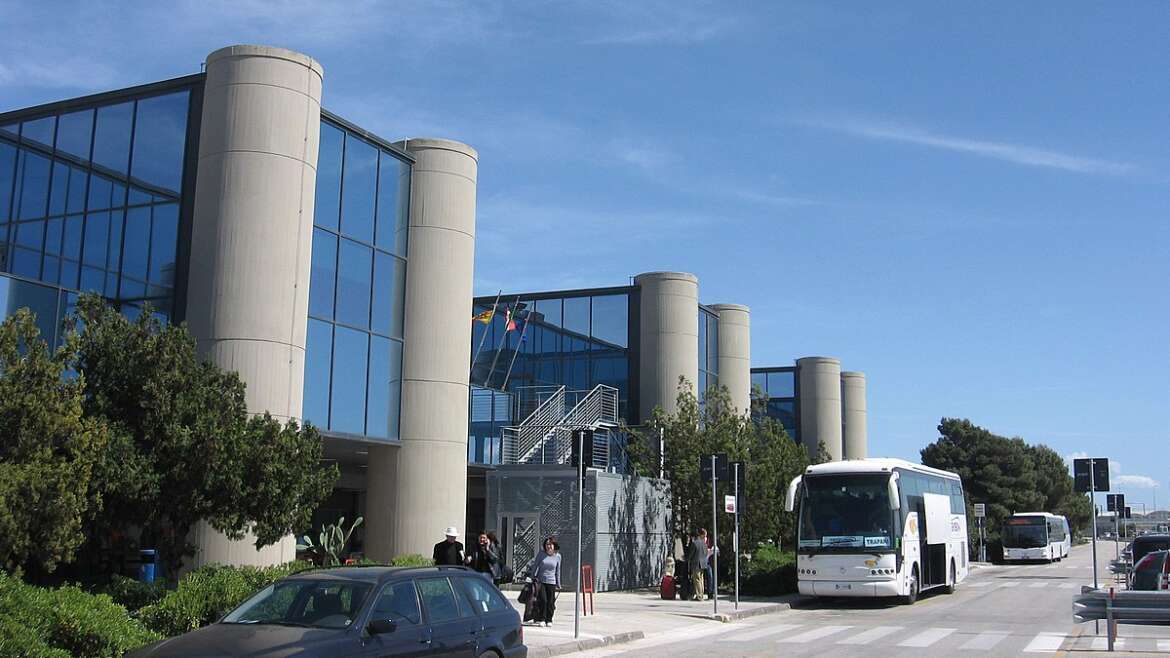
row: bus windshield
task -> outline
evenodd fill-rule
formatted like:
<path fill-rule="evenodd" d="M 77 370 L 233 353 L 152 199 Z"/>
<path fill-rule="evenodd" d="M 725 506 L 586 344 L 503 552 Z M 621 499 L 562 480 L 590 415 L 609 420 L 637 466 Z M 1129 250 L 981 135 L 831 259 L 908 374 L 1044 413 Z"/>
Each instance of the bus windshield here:
<path fill-rule="evenodd" d="M 1008 519 L 1003 528 L 1003 547 L 1008 548 L 1040 548 L 1048 545 L 1047 521 L 1044 517 L 1013 517 Z"/>
<path fill-rule="evenodd" d="M 890 550 L 894 547 L 892 539 L 893 513 L 890 508 L 888 489 L 889 475 L 869 474 L 807 476 L 803 481 L 804 493 L 800 510 L 798 549 L 802 552 L 861 549 L 868 552 Z"/>

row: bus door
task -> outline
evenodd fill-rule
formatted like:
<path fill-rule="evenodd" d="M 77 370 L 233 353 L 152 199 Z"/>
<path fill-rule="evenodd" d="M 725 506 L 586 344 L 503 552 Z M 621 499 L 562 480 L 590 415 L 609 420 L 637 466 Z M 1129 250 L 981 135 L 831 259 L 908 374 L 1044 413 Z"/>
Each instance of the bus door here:
<path fill-rule="evenodd" d="M 922 554 L 922 586 L 945 585 L 948 577 L 947 547 L 951 534 L 951 503 L 948 495 L 925 493 L 922 495 L 925 521 L 921 544 Z"/>

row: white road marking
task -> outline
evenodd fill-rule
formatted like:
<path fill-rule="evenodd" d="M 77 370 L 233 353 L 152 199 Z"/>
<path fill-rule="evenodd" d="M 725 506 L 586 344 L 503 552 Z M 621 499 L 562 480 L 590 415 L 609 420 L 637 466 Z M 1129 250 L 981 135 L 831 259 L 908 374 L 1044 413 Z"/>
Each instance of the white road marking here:
<path fill-rule="evenodd" d="M 1027 585 L 1028 588 L 1044 588 L 1048 586 L 1049 582 L 1035 582 Z"/>
<path fill-rule="evenodd" d="M 981 581 L 977 582 L 966 584 L 966 587 L 975 588 L 985 587 L 994 583 L 987 581 Z"/>
<path fill-rule="evenodd" d="M 1077 583 L 1062 583 L 1056 586 L 1061 589 L 1076 589 L 1081 586 Z"/>
<path fill-rule="evenodd" d="M 803 633 L 778 640 L 779 643 L 806 643 L 816 640 L 851 629 L 854 626 L 824 626 Z"/>
<path fill-rule="evenodd" d="M 743 633 L 737 633 L 727 638 L 728 641 L 739 642 L 751 641 L 800 628 L 799 624 L 775 624 L 773 625 L 763 625 L 762 627 Z"/>
<path fill-rule="evenodd" d="M 958 648 L 962 650 L 988 650 L 992 648 L 1005 638 L 1011 634 L 1005 631 L 985 631 L 971 639 Z"/>
<path fill-rule="evenodd" d="M 1015 587 L 1021 585 L 1020 581 L 1006 581 L 1001 584 L 1002 587 Z"/>
<path fill-rule="evenodd" d="M 1094 651 L 1108 651 L 1108 638 L 1105 636 L 1098 636 L 1092 638 L 1090 649 Z M 1115 638 L 1114 645 L 1115 650 L 1123 649 L 1125 645 L 1125 638 Z"/>
<path fill-rule="evenodd" d="M 1043 652 L 1045 653 L 1059 650 L 1065 639 L 1066 635 L 1064 633 L 1048 632 L 1037 634 L 1023 650 L 1025 652 L 1034 653 Z"/>
<path fill-rule="evenodd" d="M 1170 652 L 1170 639 L 1157 639 L 1157 650 L 1164 652 Z"/>
<path fill-rule="evenodd" d="M 867 644 L 881 638 L 899 631 L 903 630 L 903 627 L 897 626 L 878 626 L 851 637 L 840 640 L 836 644 L 854 645 Z"/>
<path fill-rule="evenodd" d="M 927 647 L 955 632 L 958 629 L 950 628 L 931 628 L 902 642 L 898 643 L 898 646 L 911 647 Z"/>

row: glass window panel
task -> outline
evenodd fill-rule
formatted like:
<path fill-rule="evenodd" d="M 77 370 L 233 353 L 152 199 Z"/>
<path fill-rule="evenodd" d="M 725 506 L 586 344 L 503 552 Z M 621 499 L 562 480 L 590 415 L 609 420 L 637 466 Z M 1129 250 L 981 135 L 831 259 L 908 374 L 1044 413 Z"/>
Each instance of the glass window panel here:
<path fill-rule="evenodd" d="M 376 191 L 378 152 L 373 146 L 350 135 L 345 139 L 341 218 L 341 232 L 364 242 L 372 243 L 374 238 L 374 206 Z"/>
<path fill-rule="evenodd" d="M 767 373 L 760 373 L 751 373 L 750 378 L 753 391 L 758 386 L 762 392 L 767 392 Z"/>
<path fill-rule="evenodd" d="M 406 257 L 410 180 L 410 165 L 394 156 L 381 151 L 378 190 L 378 210 L 376 244 L 401 256 Z"/>
<path fill-rule="evenodd" d="M 707 360 L 707 369 L 714 374 L 718 375 L 718 321 L 717 316 L 709 315 L 707 318 L 708 328 L 707 337 L 708 341 Z"/>
<path fill-rule="evenodd" d="M 543 316 L 543 322 L 549 325 L 556 327 L 562 326 L 562 299 L 557 299 L 537 300 L 535 303 L 536 310 Z"/>
<path fill-rule="evenodd" d="M 406 266 L 405 261 L 379 251 L 375 251 L 374 270 L 374 295 L 372 319 L 372 331 L 401 338 L 403 330 L 405 278 Z M 474 323 L 480 327 L 485 326 L 480 323 Z"/>
<path fill-rule="evenodd" d="M 172 191 L 177 195 L 180 190 L 186 137 L 188 106 L 188 91 L 140 100 L 136 111 L 131 175 L 135 178 Z"/>
<path fill-rule="evenodd" d="M 794 373 L 790 372 L 772 372 L 767 374 L 767 391 L 770 397 L 779 398 L 790 398 L 795 396 L 795 380 Z"/>
<path fill-rule="evenodd" d="M 45 157 L 26 151 L 23 154 L 23 170 L 18 193 L 20 201 L 17 219 L 41 218 L 46 216 L 49 188 L 50 160 Z"/>
<path fill-rule="evenodd" d="M 94 111 L 89 109 L 62 115 L 59 117 L 56 147 L 58 152 L 69 154 L 84 161 L 88 161 L 90 155 L 91 139 Z"/>
<path fill-rule="evenodd" d="M 56 124 L 56 117 L 53 116 L 24 122 L 21 128 L 21 140 L 26 143 L 36 144 L 47 149 L 52 149 Z"/>
<path fill-rule="evenodd" d="M 57 255 L 61 254 L 63 224 L 64 220 L 60 218 L 56 218 L 48 221 L 46 230 L 45 241 L 45 251 Z"/>
<path fill-rule="evenodd" d="M 11 265 L 11 273 L 33 279 L 38 279 L 40 275 L 41 256 L 41 252 L 14 246 Z"/>
<path fill-rule="evenodd" d="M 63 215 L 66 211 L 66 205 L 69 176 L 70 167 L 62 162 L 55 162 L 53 168 L 48 215 Z"/>
<path fill-rule="evenodd" d="M 131 129 L 133 114 L 133 102 L 97 108 L 97 118 L 93 149 L 93 162 L 120 174 L 126 174 L 129 160 Z"/>
<path fill-rule="evenodd" d="M 309 309 L 311 315 L 333 320 L 334 312 L 334 296 L 336 279 L 337 237 L 331 233 L 320 229 L 314 229 L 313 235 Z"/>
<path fill-rule="evenodd" d="M 86 215 L 83 256 L 83 264 L 99 267 L 105 267 L 108 243 L 109 217 L 109 212 L 99 212 Z"/>
<path fill-rule="evenodd" d="M 339 326 L 335 330 L 334 351 L 332 367 L 331 411 L 329 428 L 335 431 L 356 434 L 364 433 L 365 415 L 365 395 L 369 334 Z"/>
<path fill-rule="evenodd" d="M 112 272 L 107 272 L 105 275 L 105 296 L 109 298 L 113 299 L 118 297 L 118 278 L 116 274 Z"/>
<path fill-rule="evenodd" d="M 628 295 L 617 295 L 598 296 L 592 298 L 592 336 L 609 344 L 624 348 L 628 346 Z"/>
<path fill-rule="evenodd" d="M 123 252 L 122 272 L 124 276 L 128 276 L 144 282 L 147 277 L 149 247 L 151 223 L 151 207 L 137 207 L 127 211 L 126 225 Z"/>
<path fill-rule="evenodd" d="M 112 273 L 116 273 L 119 269 L 122 244 L 122 235 L 124 215 L 124 210 L 117 210 L 110 213 L 109 245 L 106 269 Z"/>
<path fill-rule="evenodd" d="M 75 261 L 79 261 L 81 257 L 81 250 L 83 223 L 83 218 L 80 216 L 72 216 L 65 219 L 64 241 L 64 255 L 68 258 Z"/>
<path fill-rule="evenodd" d="M 60 258 L 46 255 L 43 260 L 42 271 L 40 278 L 44 282 L 56 283 L 58 279 L 60 264 Z"/>
<path fill-rule="evenodd" d="M 10 218 L 10 208 L 13 186 L 16 170 L 16 148 L 6 143 L 0 143 L 0 225 Z M 1 236 L 4 231 L 0 231 Z"/>
<path fill-rule="evenodd" d="M 42 221 L 28 222 L 17 225 L 16 238 L 15 240 L 16 244 L 38 251 L 42 249 L 44 237 L 45 223 Z"/>
<path fill-rule="evenodd" d="M 111 199 L 113 191 L 113 184 L 111 180 L 97 175 L 90 176 L 88 199 L 88 210 L 104 210 L 111 207 Z"/>
<path fill-rule="evenodd" d="M 120 297 L 124 299 L 144 299 L 147 295 L 147 291 L 146 282 L 129 278 L 123 277 L 121 280 L 120 293 Z"/>
<path fill-rule="evenodd" d="M 322 120 L 321 129 L 316 183 L 314 223 L 337 231 L 340 205 L 341 172 L 343 132 Z"/>
<path fill-rule="evenodd" d="M 705 315 L 702 310 L 699 310 L 697 322 L 698 336 L 697 340 L 698 356 L 698 366 L 700 370 L 706 369 L 707 365 L 707 349 L 708 345 L 707 336 L 707 332 L 708 326 L 705 320 Z"/>
<path fill-rule="evenodd" d="M 59 281 L 61 286 L 69 288 L 78 288 L 79 266 L 78 261 L 68 260 L 63 260 L 61 266 L 61 271 Z"/>
<path fill-rule="evenodd" d="M 151 203 L 153 196 L 139 188 L 131 186 L 129 189 L 128 205 L 145 205 Z"/>
<path fill-rule="evenodd" d="M 303 416 L 305 421 L 310 421 L 322 428 L 328 428 L 330 369 L 332 354 L 332 324 L 309 318 L 307 332 Z"/>
<path fill-rule="evenodd" d="M 376 336 L 370 336 L 370 366 L 368 384 L 367 435 L 392 439 L 398 439 L 401 387 L 402 343 Z"/>
<path fill-rule="evenodd" d="M 371 293 L 372 248 L 342 238 L 339 251 L 336 321 L 362 328 L 369 328 Z"/>
<path fill-rule="evenodd" d="M 7 137 L 14 140 L 18 139 L 19 133 L 19 125 L 14 123 L 15 124 L 0 125 L 0 136 Z"/>
<path fill-rule="evenodd" d="M 70 167 L 66 212 L 70 214 L 84 212 L 86 200 L 87 192 L 86 184 L 87 180 L 87 173 L 82 169 Z"/>
<path fill-rule="evenodd" d="M 175 279 L 175 265 L 177 245 L 178 221 L 178 204 L 173 203 L 153 206 L 153 223 L 151 236 L 149 281 L 173 286 Z"/>
<path fill-rule="evenodd" d="M 58 292 L 51 287 L 13 279 L 0 275 L 0 310 L 6 318 L 21 308 L 29 308 L 36 317 L 36 324 L 44 338 L 52 344 L 56 333 L 58 306 Z"/>
<path fill-rule="evenodd" d="M 95 292 L 103 295 L 105 286 L 105 274 L 104 270 L 83 266 L 81 274 L 80 289 L 85 292 Z"/>
<path fill-rule="evenodd" d="M 572 297 L 564 299 L 564 315 L 563 324 L 564 328 L 587 337 L 590 331 L 589 308 L 590 297 Z"/>

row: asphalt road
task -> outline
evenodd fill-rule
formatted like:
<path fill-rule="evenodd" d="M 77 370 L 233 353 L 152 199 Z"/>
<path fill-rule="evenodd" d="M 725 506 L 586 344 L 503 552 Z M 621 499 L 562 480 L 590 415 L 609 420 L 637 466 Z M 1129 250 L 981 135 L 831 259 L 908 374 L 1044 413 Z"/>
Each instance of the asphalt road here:
<path fill-rule="evenodd" d="M 913 607 L 872 600 L 835 600 L 730 624 L 696 624 L 672 633 L 653 636 L 631 644 L 585 652 L 585 658 L 660 656 L 821 656 L 871 658 L 912 655 L 981 657 L 1090 655 L 1105 647 L 1105 636 L 1095 637 L 1093 625 L 1072 623 L 1072 599 L 1083 584 L 1092 584 L 1091 548 L 1075 547 L 1070 557 L 1057 564 L 997 566 L 975 569 L 953 594 L 925 594 Z M 1123 626 L 1120 633 L 1125 639 L 1118 648 L 1147 655 L 1170 655 L 1170 627 Z M 1108 563 L 1115 553 L 1112 542 L 1098 544 L 1101 582 L 1109 582 Z"/>

